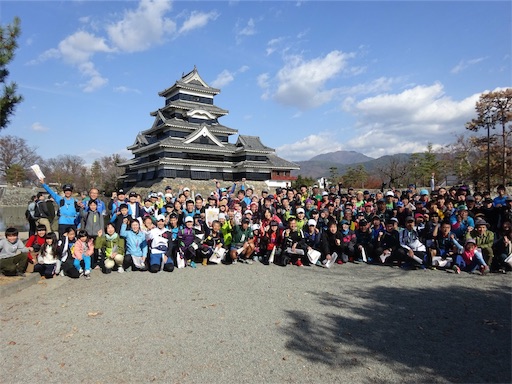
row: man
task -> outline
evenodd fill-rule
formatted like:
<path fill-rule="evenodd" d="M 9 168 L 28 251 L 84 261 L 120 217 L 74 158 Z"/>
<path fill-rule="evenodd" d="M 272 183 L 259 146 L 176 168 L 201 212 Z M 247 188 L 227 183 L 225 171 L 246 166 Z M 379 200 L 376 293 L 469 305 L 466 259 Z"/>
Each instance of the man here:
<path fill-rule="evenodd" d="M 294 217 L 290 217 L 288 221 L 288 228 L 284 231 L 283 238 L 283 251 L 281 256 L 282 260 L 281 266 L 286 266 L 288 263 L 288 259 L 293 264 L 300 267 L 304 265 L 304 264 L 309 265 L 309 260 L 306 254 L 306 246 L 303 233 L 297 226 L 297 219 Z"/>
<path fill-rule="evenodd" d="M 405 262 L 404 268 L 416 264 L 423 266 L 426 254 L 426 246 L 421 242 L 419 234 L 415 226 L 415 219 L 411 216 L 406 219 L 406 227 L 400 231 L 399 239 L 400 243 L 400 246 L 397 250 L 397 260 Z"/>
<path fill-rule="evenodd" d="M 104 202 L 100 199 L 99 198 L 99 190 L 96 188 L 91 188 L 89 191 L 88 196 L 80 203 L 82 208 L 87 212 L 89 208 L 88 207 L 88 202 L 91 200 L 96 200 L 97 204 L 97 210 L 102 216 L 106 215 L 106 206 Z"/>
<path fill-rule="evenodd" d="M 52 190 L 48 185 L 44 183 L 44 178 L 41 178 L 40 181 L 43 187 L 53 198 L 59 207 L 59 238 L 63 236 L 66 231 L 68 227 L 70 227 L 76 230 L 77 226 L 76 221 L 79 214 L 80 208 L 76 200 L 72 196 L 73 190 L 73 186 L 70 184 L 65 184 L 62 188 L 64 193 L 64 197 L 62 197 Z"/>
<path fill-rule="evenodd" d="M 243 218 L 240 225 L 235 225 L 234 219 L 230 222 L 233 227 L 232 243 L 230 249 L 230 255 L 232 260 L 232 264 L 236 264 L 238 259 L 242 262 L 248 264 L 252 264 L 251 256 L 254 251 L 254 244 L 251 240 L 253 236 L 253 232 L 250 226 L 250 222 L 248 218 Z"/>
<path fill-rule="evenodd" d="M 163 270 L 167 272 L 172 272 L 174 269 L 174 261 L 172 257 L 170 257 L 169 252 L 170 243 L 172 240 L 172 232 L 165 227 L 165 216 L 161 215 L 156 215 L 156 227 L 150 230 L 146 235 L 146 239 L 151 248 L 149 257 L 150 263 L 149 271 L 153 273 L 159 272 L 163 264 Z"/>

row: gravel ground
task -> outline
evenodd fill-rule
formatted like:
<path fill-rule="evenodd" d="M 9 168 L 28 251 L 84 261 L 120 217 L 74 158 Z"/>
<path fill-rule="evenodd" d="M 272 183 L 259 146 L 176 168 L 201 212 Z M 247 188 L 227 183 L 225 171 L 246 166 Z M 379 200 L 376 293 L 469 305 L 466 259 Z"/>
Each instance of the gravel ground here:
<path fill-rule="evenodd" d="M 177 383 L 330 383 L 339 382 L 362 383 L 436 383 L 511 382 L 511 274 L 483 276 L 466 274 L 456 275 L 440 271 L 406 271 L 395 268 L 348 264 L 330 269 L 255 265 L 210 266 L 153 275 L 146 272 L 104 275 L 94 270 L 90 281 L 61 278 L 44 280 L 15 294 L 1 298 L 1 383 L 57 382 L 68 383 L 137 383 L 154 382 Z"/>

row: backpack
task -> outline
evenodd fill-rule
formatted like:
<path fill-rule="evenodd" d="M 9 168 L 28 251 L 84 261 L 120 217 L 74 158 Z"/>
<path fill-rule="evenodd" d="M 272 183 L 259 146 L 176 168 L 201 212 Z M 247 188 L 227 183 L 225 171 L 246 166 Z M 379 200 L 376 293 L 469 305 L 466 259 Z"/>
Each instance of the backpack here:
<path fill-rule="evenodd" d="M 34 213 L 34 218 L 41 218 L 41 211 L 39 207 L 40 202 L 38 202 L 35 204 Z"/>

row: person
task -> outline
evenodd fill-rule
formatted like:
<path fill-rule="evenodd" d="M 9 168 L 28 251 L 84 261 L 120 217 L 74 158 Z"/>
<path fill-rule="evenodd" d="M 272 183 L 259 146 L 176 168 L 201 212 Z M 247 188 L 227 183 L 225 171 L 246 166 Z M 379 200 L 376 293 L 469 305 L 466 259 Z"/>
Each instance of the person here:
<path fill-rule="evenodd" d="M 121 204 L 126 204 L 126 197 L 125 193 L 123 189 L 119 189 L 117 192 L 113 192 L 111 198 L 111 199 L 108 205 L 108 209 L 110 210 L 111 216 L 109 217 L 115 216 L 120 209 Z"/>
<path fill-rule="evenodd" d="M 57 252 L 59 258 L 61 262 L 59 276 L 67 276 L 71 278 L 79 278 L 80 276 L 79 270 L 76 269 L 74 265 L 73 251 L 76 240 L 76 231 L 73 227 L 69 227 L 65 229 L 63 236 L 59 238 Z"/>
<path fill-rule="evenodd" d="M 30 250 L 28 254 L 28 261 L 29 265 L 27 271 L 29 273 L 33 271 L 33 266 L 37 261 L 37 254 L 40 250 L 40 247 L 45 244 L 46 228 L 44 225 L 36 225 L 36 233 L 28 238 L 26 245 Z"/>
<path fill-rule="evenodd" d="M 127 220 L 131 220 L 131 217 L 129 213 L 129 208 L 127 204 L 124 203 L 123 202 L 112 216 L 110 222 L 114 224 L 117 233 L 120 233 L 121 227 L 124 222 L 127 222 Z"/>
<path fill-rule="evenodd" d="M 355 248 L 358 261 L 361 260 L 368 263 L 372 263 L 374 256 L 374 244 L 370 227 L 369 223 L 365 218 L 359 221 L 358 229 L 355 231 L 356 241 L 356 246 Z"/>
<path fill-rule="evenodd" d="M 385 226 L 383 230 L 379 232 L 376 242 L 376 249 L 375 254 L 379 256 L 380 262 L 383 264 L 393 264 L 393 261 L 397 258 L 396 253 L 400 246 L 400 235 L 398 231 L 394 228 L 394 223 L 391 219 L 385 220 Z"/>
<path fill-rule="evenodd" d="M 321 242 L 321 250 L 322 254 L 321 259 L 316 264 L 322 266 L 329 268 L 335 263 L 342 251 L 341 246 L 342 238 L 341 233 L 338 231 L 337 222 L 333 220 L 328 223 L 328 229 L 322 233 Z"/>
<path fill-rule="evenodd" d="M 475 228 L 466 234 L 466 239 L 470 238 L 476 240 L 476 245 L 479 250 L 482 254 L 485 260 L 487 265 L 491 266 L 492 264 L 494 255 L 493 248 L 495 238 L 494 237 L 494 232 L 488 230 L 489 224 L 485 220 L 481 219 L 477 219 L 475 222 Z"/>
<path fill-rule="evenodd" d="M 298 228 L 297 219 L 292 216 L 288 220 L 288 228 L 284 231 L 283 238 L 283 243 L 281 257 L 281 265 L 286 267 L 288 261 L 297 266 L 302 267 L 304 264 L 309 265 L 309 259 L 307 258 L 306 251 L 307 247 L 304 240 L 303 232 Z"/>
<path fill-rule="evenodd" d="M 100 199 L 99 198 L 99 190 L 96 188 L 91 188 L 89 191 L 88 196 L 84 199 L 82 201 L 80 205 L 86 212 L 88 211 L 90 207 L 88 203 L 93 200 L 96 201 L 96 206 L 97 212 L 98 212 L 103 216 L 107 214 L 107 208 L 104 202 Z"/>
<path fill-rule="evenodd" d="M 160 214 L 156 216 L 156 227 L 152 228 L 146 235 L 146 240 L 150 243 L 149 266 L 149 272 L 156 273 L 162 269 L 167 272 L 172 272 L 174 269 L 174 261 L 172 257 L 169 257 L 169 243 L 173 241 L 172 239 L 173 235 L 165 226 L 165 216 Z"/>
<path fill-rule="evenodd" d="M 252 260 L 250 258 L 254 250 L 254 246 L 248 241 L 253 237 L 253 233 L 250 227 L 250 222 L 248 218 L 243 218 L 240 225 L 236 225 L 232 221 L 233 229 L 233 236 L 232 243 L 230 249 L 230 255 L 232 260 L 232 264 L 236 264 L 238 259 L 243 263 L 252 264 Z"/>
<path fill-rule="evenodd" d="M 269 265 L 273 258 L 271 255 L 280 254 L 280 249 L 282 242 L 282 232 L 279 227 L 279 223 L 273 219 L 269 224 L 269 228 L 264 231 L 261 244 L 261 247 L 265 250 L 262 257 L 262 263 L 265 265 Z"/>
<path fill-rule="evenodd" d="M 350 227 L 350 223 L 346 219 L 342 219 L 340 223 L 341 227 L 340 232 L 342 236 L 342 240 L 340 246 L 341 250 L 341 254 L 338 254 L 337 264 L 341 264 L 345 263 L 349 261 L 354 261 L 355 250 L 356 240 L 356 236 L 354 232 Z"/>
<path fill-rule="evenodd" d="M 81 221 L 80 228 L 86 230 L 90 238 L 94 241 L 98 235 L 98 232 L 103 230 L 105 228 L 104 223 L 104 215 L 98 211 L 98 200 L 90 199 L 87 203 L 87 209 L 82 209 L 80 213 Z M 103 268 L 102 264 L 103 262 L 100 256 L 96 250 L 94 251 L 92 262 L 92 268 Z"/>
<path fill-rule="evenodd" d="M 196 251 L 198 248 L 196 241 L 196 236 L 194 228 L 194 220 L 192 216 L 186 216 L 184 220 L 184 228 L 180 229 L 178 233 L 177 239 L 179 248 L 177 257 L 186 260 L 186 265 L 196 269 L 195 257 L 196 259 Z"/>
<path fill-rule="evenodd" d="M 73 256 L 74 260 L 73 263 L 75 267 L 81 275 L 83 274 L 86 280 L 90 279 L 91 267 L 91 258 L 93 254 L 94 250 L 94 246 L 92 238 L 89 235 L 86 230 L 80 229 L 77 234 L 77 240 L 74 246 L 73 251 Z M 83 261 L 83 267 L 81 266 Z"/>
<path fill-rule="evenodd" d="M 406 220 L 406 227 L 399 232 L 399 236 L 400 246 L 397 250 L 396 255 L 397 255 L 396 259 L 400 262 L 404 262 L 405 263 L 401 266 L 405 268 L 419 264 L 424 268 L 424 264 L 426 255 L 426 246 L 421 242 L 419 233 L 415 226 L 415 219 L 410 215 Z"/>
<path fill-rule="evenodd" d="M 457 213 L 451 216 L 450 221 L 452 225 L 452 232 L 456 235 L 458 242 L 463 242 L 466 237 L 467 233 L 472 231 L 474 227 L 474 222 L 473 218 L 469 217 L 466 205 L 459 205 L 457 209 Z"/>
<path fill-rule="evenodd" d="M 76 200 L 72 196 L 73 190 L 73 186 L 70 184 L 64 184 L 62 188 L 64 195 L 64 197 L 59 196 L 56 192 L 51 189 L 48 185 L 44 183 L 44 179 L 42 177 L 40 180 L 44 189 L 51 195 L 59 207 L 59 237 L 63 235 L 65 230 L 69 227 L 77 228 L 76 222 L 75 222 L 79 214 L 80 208 Z"/>
<path fill-rule="evenodd" d="M 29 236 L 35 235 L 36 231 L 36 218 L 34 217 L 35 211 L 35 207 L 37 199 L 37 195 L 36 195 L 31 196 L 31 197 L 26 210 L 25 213 L 26 220 L 28 221 L 29 225 Z"/>
<path fill-rule="evenodd" d="M 15 275 L 24 277 L 28 261 L 28 257 L 27 253 L 32 249 L 25 246 L 18 236 L 19 232 L 15 227 L 10 227 L 5 230 L 5 238 L 0 240 L 0 275 Z"/>
<path fill-rule="evenodd" d="M 219 251 L 223 246 L 223 237 L 221 229 L 221 225 L 218 220 L 214 220 L 212 223 L 210 232 L 201 243 L 201 247 L 199 248 L 202 259 L 202 265 L 206 266 L 210 257 L 212 256 L 214 252 Z"/>
<path fill-rule="evenodd" d="M 309 219 L 307 223 L 307 229 L 303 232 L 304 238 L 304 242 L 306 246 L 306 251 L 309 252 L 313 250 L 320 251 L 320 246 L 321 234 L 319 230 L 316 226 L 317 226 L 317 222 L 313 219 Z"/>
<path fill-rule="evenodd" d="M 453 239 L 455 236 L 451 231 L 451 224 L 448 218 L 441 223 L 435 226 L 433 230 L 432 239 L 431 243 L 427 245 L 427 254 L 429 257 L 429 264 L 434 268 L 446 266 L 449 266 L 448 263 L 453 263 L 456 249 Z"/>
<path fill-rule="evenodd" d="M 458 241 L 454 238 L 454 243 L 457 248 L 459 253 L 456 258 L 455 263 L 452 268 L 454 272 L 458 274 L 462 271 L 472 273 L 479 269 L 482 275 L 487 274 L 490 270 L 488 265 L 485 262 L 481 253 L 477 248 L 476 241 L 470 238 L 466 240 L 464 246 L 460 245 Z"/>
<path fill-rule="evenodd" d="M 504 231 L 502 237 L 496 242 L 495 247 L 496 252 L 495 263 L 495 270 L 502 273 L 506 273 L 512 269 L 512 231 L 510 227 L 510 222 L 508 229 Z"/>
<path fill-rule="evenodd" d="M 102 229 L 97 232 L 97 236 L 94 241 L 94 247 L 98 252 L 104 256 L 103 268 L 103 272 L 108 274 L 116 267 L 119 274 L 124 272 L 123 266 L 125 250 L 125 240 L 119 236 L 119 234 L 115 231 L 115 227 L 113 223 L 108 223 L 106 227 L 106 233 L 104 233 Z"/>
<path fill-rule="evenodd" d="M 54 277 L 54 275 L 60 272 L 60 260 L 58 256 L 58 246 L 56 234 L 52 232 L 46 234 L 45 239 L 45 244 L 41 248 L 37 258 L 38 263 L 34 267 L 34 271 L 40 274 L 42 278 L 50 279 Z"/>
<path fill-rule="evenodd" d="M 121 225 L 120 236 L 125 238 L 126 251 L 125 258 L 123 265 L 125 271 L 130 265 L 133 271 L 139 271 L 143 272 L 147 270 L 146 265 L 146 259 L 148 251 L 148 247 L 145 235 L 140 229 L 140 223 L 136 220 L 132 220 L 129 225 L 131 229 L 127 230 L 127 225 L 128 219 L 124 219 L 127 220 Z"/>
<path fill-rule="evenodd" d="M 51 233 L 51 225 L 49 219 L 50 214 L 48 210 L 47 202 L 46 201 L 44 192 L 38 192 L 37 197 L 35 209 L 34 216 L 37 219 L 36 224 L 39 225 L 44 225 L 47 233 Z"/>

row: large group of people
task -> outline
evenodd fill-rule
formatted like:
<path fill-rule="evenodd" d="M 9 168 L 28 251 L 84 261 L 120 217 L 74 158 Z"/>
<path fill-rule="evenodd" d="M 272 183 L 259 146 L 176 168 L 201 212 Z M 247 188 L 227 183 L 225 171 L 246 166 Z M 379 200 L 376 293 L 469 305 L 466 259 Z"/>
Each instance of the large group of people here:
<path fill-rule="evenodd" d="M 274 191 L 262 190 L 259 195 L 244 180 L 224 188 L 217 180 L 206 197 L 185 187 L 176 192 L 169 186 L 161 191 L 142 196 L 133 190 L 128 193 L 121 189 L 111 195 L 110 201 L 102 200 L 96 187 L 77 198 L 71 184 L 64 185 L 60 194 L 40 179 L 45 192 L 38 193 L 28 207 L 27 218 L 31 224 L 31 234 L 24 244 L 15 228 L 8 228 L 0 244 L 0 274 L 24 276 L 27 271 L 39 273 L 42 278 L 51 278 L 57 275 L 90 279 L 92 269 L 101 269 L 103 273 L 132 271 L 171 272 L 176 268 L 216 265 L 254 264 L 332 267 L 346 263 L 372 263 L 409 269 L 439 269 L 457 273 L 466 272 L 484 275 L 490 272 L 508 272 L 512 265 L 512 196 L 507 196 L 505 186 L 499 185 L 493 198 L 490 191 L 472 193 L 467 186 L 432 189 L 417 189 L 413 184 L 403 191 L 395 190 L 371 192 L 335 185 L 322 189 L 317 185 L 294 188 L 278 188 Z"/>

